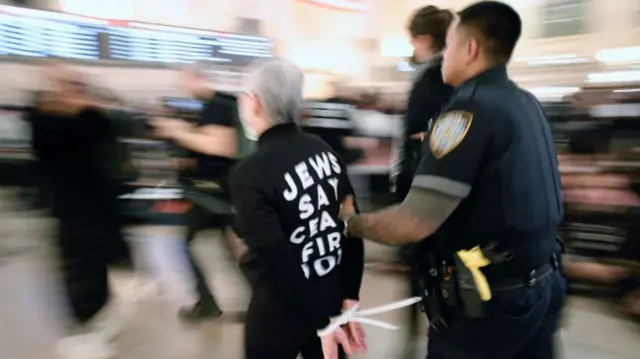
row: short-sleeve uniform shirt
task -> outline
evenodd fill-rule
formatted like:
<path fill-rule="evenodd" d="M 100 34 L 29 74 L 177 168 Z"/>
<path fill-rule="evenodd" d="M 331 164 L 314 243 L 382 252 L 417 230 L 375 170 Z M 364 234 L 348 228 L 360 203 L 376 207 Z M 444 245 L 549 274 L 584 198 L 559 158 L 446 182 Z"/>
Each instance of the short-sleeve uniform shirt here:
<path fill-rule="evenodd" d="M 562 215 L 557 160 L 547 119 L 535 97 L 522 89 L 509 80 L 504 65 L 487 70 L 458 87 L 452 98 L 438 117 L 434 118 L 430 129 L 423 142 L 423 156 L 411 186 L 435 190 L 462 199 L 460 205 L 435 234 L 440 251 L 447 256 L 459 250 L 490 242 L 512 244 L 516 252 L 537 248 L 537 237 L 546 237 L 552 234 Z"/>

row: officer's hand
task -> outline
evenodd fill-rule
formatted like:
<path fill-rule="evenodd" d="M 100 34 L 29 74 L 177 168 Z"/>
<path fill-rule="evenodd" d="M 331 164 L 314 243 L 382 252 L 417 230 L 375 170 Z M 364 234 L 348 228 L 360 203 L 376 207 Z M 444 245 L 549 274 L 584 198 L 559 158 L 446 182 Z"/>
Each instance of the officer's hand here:
<path fill-rule="evenodd" d="M 410 138 L 410 139 L 423 141 L 426 134 L 425 132 L 419 132 L 421 133 L 416 133 L 409 136 Z"/>
<path fill-rule="evenodd" d="M 341 219 L 342 218 L 355 215 L 356 213 L 354 203 L 354 199 L 352 195 L 347 195 L 341 204 L 341 207 L 339 215 Z"/>
<path fill-rule="evenodd" d="M 352 351 L 351 344 L 347 335 L 342 328 L 337 328 L 335 331 L 325 336 L 321 337 L 321 341 L 324 359 L 338 359 L 338 355 L 339 347 L 341 346 L 347 355 L 352 355 Z"/>

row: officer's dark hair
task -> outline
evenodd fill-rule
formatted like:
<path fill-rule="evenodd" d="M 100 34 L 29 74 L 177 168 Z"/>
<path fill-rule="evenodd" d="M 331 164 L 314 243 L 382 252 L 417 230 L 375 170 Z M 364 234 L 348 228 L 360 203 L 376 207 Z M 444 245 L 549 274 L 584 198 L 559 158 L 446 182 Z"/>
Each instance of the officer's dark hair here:
<path fill-rule="evenodd" d="M 516 11 L 508 5 L 497 1 L 481 1 L 467 7 L 458 13 L 459 19 L 459 24 L 463 29 L 471 31 L 471 35 L 477 39 L 486 55 L 492 60 L 499 63 L 507 63 L 510 59 L 517 42 L 519 40 L 522 30 L 522 22 L 520 17 Z"/>
<path fill-rule="evenodd" d="M 412 37 L 427 35 L 431 36 L 433 39 L 434 50 L 440 51 L 444 48 L 447 31 L 454 18 L 454 14 L 450 10 L 442 9 L 430 5 L 421 8 L 414 13 L 408 26 L 408 30 Z"/>

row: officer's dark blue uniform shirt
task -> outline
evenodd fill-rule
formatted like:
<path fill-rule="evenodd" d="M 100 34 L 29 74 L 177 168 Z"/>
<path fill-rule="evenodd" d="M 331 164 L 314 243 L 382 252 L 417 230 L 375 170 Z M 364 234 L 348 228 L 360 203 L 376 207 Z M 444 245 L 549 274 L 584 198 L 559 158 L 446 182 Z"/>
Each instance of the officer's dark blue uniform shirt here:
<path fill-rule="evenodd" d="M 450 101 L 436 119 L 423 144 L 423 157 L 411 186 L 435 190 L 463 199 L 458 207 L 434 235 L 439 252 L 447 257 L 459 250 L 490 243 L 496 243 L 513 254 L 515 259 L 511 265 L 523 270 L 528 270 L 548 260 L 555 246 L 555 229 L 562 216 L 560 186 L 556 154 L 546 116 L 535 97 L 509 80 L 505 66 L 498 66 L 482 73 L 459 86 Z"/>

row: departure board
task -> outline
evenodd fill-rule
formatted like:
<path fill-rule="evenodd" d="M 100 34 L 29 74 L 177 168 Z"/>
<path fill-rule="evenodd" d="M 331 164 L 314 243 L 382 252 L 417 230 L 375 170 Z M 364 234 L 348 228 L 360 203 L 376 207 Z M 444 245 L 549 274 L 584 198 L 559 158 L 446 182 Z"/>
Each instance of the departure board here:
<path fill-rule="evenodd" d="M 178 63 L 187 63 L 207 59 L 233 66 L 245 66 L 255 60 L 272 56 L 272 44 L 268 39 L 263 37 L 166 26 L 127 21 L 119 21 L 91 18 L 54 12 L 7 6 L 0 6 L 0 55 L 36 57 L 55 57 L 86 60 L 117 60 L 143 62 Z"/>
<path fill-rule="evenodd" d="M 191 62 L 202 59 L 208 59 L 226 64 L 237 65 L 245 65 L 255 59 L 271 56 L 272 46 L 268 39 L 261 37 L 199 30 L 155 25 L 131 22 L 127 22 L 114 26 L 109 26 L 109 57 L 115 59 L 138 61 L 167 62 Z"/>
<path fill-rule="evenodd" d="M 4 6 L 0 6 L 0 55 L 11 55 L 37 57 L 57 57 L 73 59 L 96 60 L 100 59 L 100 50 L 99 35 L 108 23 L 108 21 L 52 12 Z"/>

